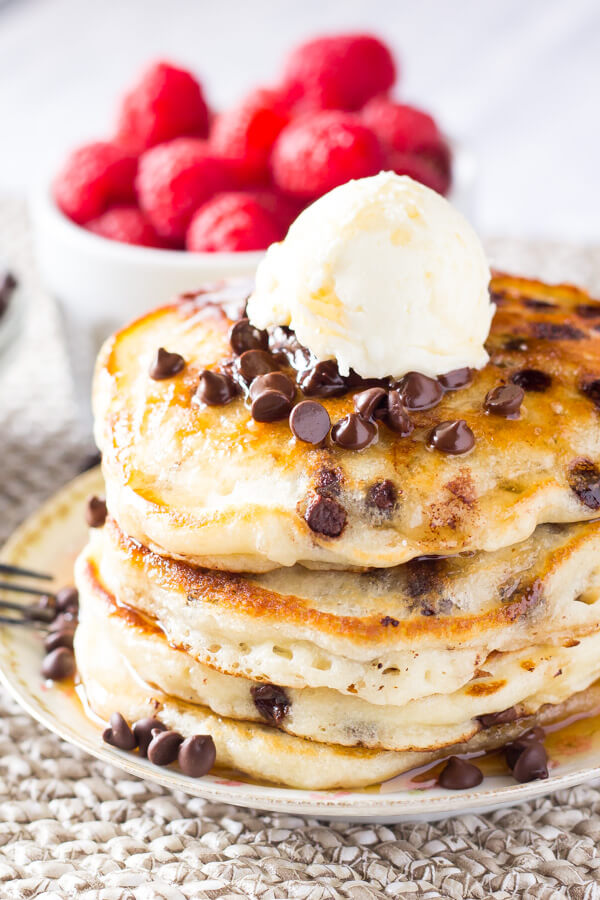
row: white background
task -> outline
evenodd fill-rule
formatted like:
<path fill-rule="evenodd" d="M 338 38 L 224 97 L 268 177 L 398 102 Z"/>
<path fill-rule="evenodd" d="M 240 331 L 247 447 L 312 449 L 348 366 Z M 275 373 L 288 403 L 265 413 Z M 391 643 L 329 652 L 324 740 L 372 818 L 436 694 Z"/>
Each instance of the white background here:
<path fill-rule="evenodd" d="M 600 241 L 600 0 L 345 0 L 245 0 L 0 0 L 0 187 L 22 188 L 55 164 L 65 149 L 80 140 L 109 134 L 115 99 L 143 63 L 160 55 L 184 63 L 200 73 L 210 100 L 216 105 L 228 103 L 254 84 L 273 81 L 285 51 L 299 39 L 323 30 L 367 28 L 382 34 L 401 55 L 403 71 L 397 93 L 407 100 L 421 103 L 438 115 L 446 129 L 474 151 L 479 166 L 476 222 L 483 234 Z"/>

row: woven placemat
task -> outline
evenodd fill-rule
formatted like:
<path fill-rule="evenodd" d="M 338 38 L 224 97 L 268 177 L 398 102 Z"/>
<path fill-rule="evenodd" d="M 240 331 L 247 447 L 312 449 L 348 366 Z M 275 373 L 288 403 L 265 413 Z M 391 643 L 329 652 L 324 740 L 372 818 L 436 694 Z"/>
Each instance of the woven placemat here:
<path fill-rule="evenodd" d="M 76 898 L 106 900 L 252 897 L 361 900 L 398 897 L 447 898 L 571 898 L 575 900 L 600 900 L 600 789 L 587 784 L 513 809 L 482 815 L 466 815 L 437 823 L 391 826 L 328 824 L 282 815 L 264 815 L 169 792 L 96 761 L 42 729 L 0 691 L 0 898 Z M 77 418 L 59 313 L 36 280 L 23 204 L 9 198 L 0 198 L 0 252 L 19 274 L 30 301 L 24 340 L 8 371 L 0 375 L 0 541 L 24 516 L 79 469 L 88 450 Z M 581 282 L 600 292 L 600 250 L 498 241 L 488 244 L 494 262 L 510 270 Z"/>

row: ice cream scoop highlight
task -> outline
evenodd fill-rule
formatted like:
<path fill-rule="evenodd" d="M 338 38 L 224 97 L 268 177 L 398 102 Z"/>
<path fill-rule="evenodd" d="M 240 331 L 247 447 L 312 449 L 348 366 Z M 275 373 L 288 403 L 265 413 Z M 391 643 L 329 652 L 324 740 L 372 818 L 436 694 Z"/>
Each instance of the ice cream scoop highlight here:
<path fill-rule="evenodd" d="M 399 377 L 414 370 L 433 377 L 461 367 L 482 368 L 489 358 L 484 347 L 495 309 L 488 292 L 490 272 L 480 241 L 467 220 L 440 195 L 405 176 L 384 172 L 372 177 L 348 182 L 325 195 L 305 210 L 292 225 L 285 240 L 270 247 L 257 272 L 255 291 L 247 304 L 250 321 L 260 329 L 282 324 L 293 328 L 299 341 L 319 360 L 336 359 L 342 376 L 352 369 L 364 378 Z"/>

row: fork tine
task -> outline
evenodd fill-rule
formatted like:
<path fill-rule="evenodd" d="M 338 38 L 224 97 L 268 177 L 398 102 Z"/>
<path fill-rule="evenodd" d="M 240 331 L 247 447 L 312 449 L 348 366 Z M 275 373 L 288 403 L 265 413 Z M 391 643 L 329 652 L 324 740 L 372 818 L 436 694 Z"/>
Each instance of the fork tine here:
<path fill-rule="evenodd" d="M 31 624 L 37 627 L 42 627 L 51 623 L 54 619 L 56 615 L 56 611 L 51 608 L 45 608 L 35 605 L 23 605 L 15 602 L 4 600 L 0 600 L 0 624 Z M 6 610 L 20 614 L 16 616 L 1 615 Z"/>
<path fill-rule="evenodd" d="M 37 596 L 55 596 L 52 592 L 48 591 L 10 583 L 11 582 L 0 582 L 0 590 Z"/>
<path fill-rule="evenodd" d="M 20 575 L 42 580 L 52 580 L 53 576 L 52 575 L 7 564 L 0 563 L 0 573 L 10 575 Z"/>

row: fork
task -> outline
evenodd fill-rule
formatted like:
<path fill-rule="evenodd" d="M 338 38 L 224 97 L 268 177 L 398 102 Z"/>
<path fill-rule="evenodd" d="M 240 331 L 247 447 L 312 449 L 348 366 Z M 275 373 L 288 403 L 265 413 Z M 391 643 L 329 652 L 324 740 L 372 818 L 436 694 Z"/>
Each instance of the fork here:
<path fill-rule="evenodd" d="M 8 610 L 13 615 L 3 615 L 0 611 L 0 624 L 15 625 L 30 625 L 39 628 L 52 622 L 56 615 L 56 610 L 51 606 L 42 606 L 39 602 L 26 605 L 0 598 L 0 610 Z M 0 592 L 16 593 L 36 597 L 55 599 L 55 594 L 51 591 L 9 581 L 0 581 Z M 12 565 L 0 563 L 0 575 L 9 576 L 17 576 L 44 581 L 52 581 L 53 575 Z"/>

